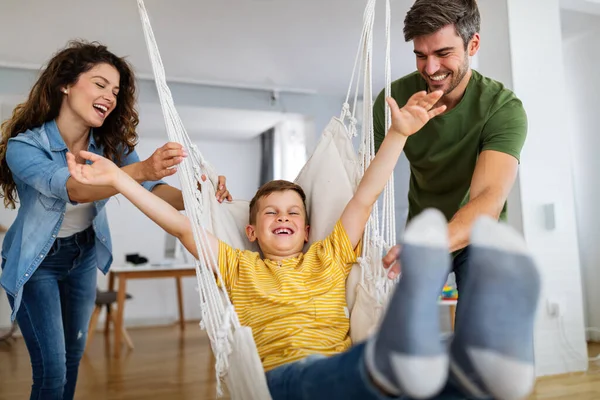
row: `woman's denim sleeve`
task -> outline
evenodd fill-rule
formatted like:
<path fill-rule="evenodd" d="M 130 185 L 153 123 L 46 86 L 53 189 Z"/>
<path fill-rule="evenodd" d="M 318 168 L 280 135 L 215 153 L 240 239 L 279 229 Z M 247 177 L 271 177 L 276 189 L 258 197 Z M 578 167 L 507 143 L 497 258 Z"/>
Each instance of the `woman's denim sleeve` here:
<path fill-rule="evenodd" d="M 67 202 L 71 202 L 66 187 L 66 183 L 71 174 L 67 167 L 56 162 L 43 150 L 34 144 L 27 141 L 17 140 L 12 139 L 8 141 L 6 155 L 6 161 L 13 175 L 19 180 L 46 196 L 61 199 Z"/>

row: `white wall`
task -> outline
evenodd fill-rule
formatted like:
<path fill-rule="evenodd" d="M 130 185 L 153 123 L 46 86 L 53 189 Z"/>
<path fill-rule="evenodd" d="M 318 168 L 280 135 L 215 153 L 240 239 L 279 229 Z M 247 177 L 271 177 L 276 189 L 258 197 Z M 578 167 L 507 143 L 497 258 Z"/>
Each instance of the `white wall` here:
<path fill-rule="evenodd" d="M 565 110 L 566 104 L 559 2 L 555 0 L 505 0 L 506 6 L 505 20 L 508 24 L 508 37 L 499 36 L 496 42 L 481 44 L 493 48 L 494 52 L 487 55 L 491 63 L 508 57 L 511 63 L 512 87 L 524 104 L 529 118 L 529 133 L 522 155 L 519 179 L 523 232 L 529 248 L 540 267 L 542 280 L 542 296 L 535 328 L 535 345 L 536 371 L 539 376 L 585 370 L 587 353 L 584 332 L 582 293 L 572 174 L 573 156 L 567 134 L 568 123 Z M 562 303 L 563 318 L 551 318 L 545 310 L 548 299 Z M 545 229 L 543 209 L 548 204 L 554 205 L 555 229 Z M 493 2 L 479 2 L 481 7 L 489 10 Z M 495 9 L 495 19 L 503 18 L 503 14 Z M 503 52 L 507 40 L 509 53 Z M 578 355 L 574 356 L 567 346 L 574 350 Z"/>
<path fill-rule="evenodd" d="M 566 86 L 566 100 L 569 122 L 564 134 L 571 141 L 573 150 L 573 174 L 578 232 L 586 311 L 586 327 L 600 327 L 600 293 L 597 289 L 600 285 L 600 247 L 597 242 L 600 235 L 600 211 L 598 207 L 600 196 L 600 160 L 598 153 L 600 146 L 598 115 L 600 104 L 596 91 L 600 86 L 600 78 L 597 67 L 600 63 L 598 39 L 600 35 L 600 17 L 564 11 L 562 15 L 563 31 L 563 44 Z M 600 341 L 600 332 L 589 332 L 589 339 Z"/>
<path fill-rule="evenodd" d="M 482 15 L 482 46 L 479 59 L 480 71 L 501 81 L 514 90 L 523 102 L 528 115 L 529 127 L 527 140 L 523 149 L 517 186 L 509 199 L 510 223 L 523 232 L 529 248 L 540 267 L 542 282 L 542 292 L 534 334 L 535 346 L 536 372 L 538 376 L 558 374 L 587 369 L 583 314 L 582 289 L 573 185 L 572 166 L 576 156 L 571 150 L 568 134 L 567 105 L 563 65 L 560 11 L 558 0 L 504 0 L 479 2 Z M 546 229 L 544 223 L 544 205 L 554 205 L 555 229 Z M 562 307 L 562 318 L 551 318 L 547 312 L 547 301 L 558 301 Z"/>
<path fill-rule="evenodd" d="M 510 44 L 507 39 L 509 34 L 509 27 L 506 23 L 507 9 L 507 3 L 504 1 L 490 1 L 480 5 L 480 9 L 482 21 L 481 30 L 482 44 L 477 59 L 477 67 L 473 67 L 484 74 L 484 75 L 503 83 L 508 89 L 513 89 L 513 81 L 512 76 Z M 509 224 L 522 233 L 522 215 L 520 197 L 520 180 L 517 179 L 508 198 L 508 211 L 507 215 Z"/>

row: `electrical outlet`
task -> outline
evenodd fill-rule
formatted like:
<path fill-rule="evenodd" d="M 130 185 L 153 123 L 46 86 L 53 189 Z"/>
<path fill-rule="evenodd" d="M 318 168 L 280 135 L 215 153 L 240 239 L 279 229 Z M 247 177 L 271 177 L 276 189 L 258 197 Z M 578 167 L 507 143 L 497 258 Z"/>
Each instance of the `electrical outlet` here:
<path fill-rule="evenodd" d="M 547 299 L 547 308 L 548 316 L 552 318 L 558 318 L 560 314 L 559 313 L 559 306 L 556 302 L 551 299 Z"/>
<path fill-rule="evenodd" d="M 567 309 L 566 306 L 566 297 L 562 296 L 555 296 L 555 297 L 547 299 L 547 311 L 549 316 L 553 318 L 557 318 L 562 317 L 565 315 Z"/>

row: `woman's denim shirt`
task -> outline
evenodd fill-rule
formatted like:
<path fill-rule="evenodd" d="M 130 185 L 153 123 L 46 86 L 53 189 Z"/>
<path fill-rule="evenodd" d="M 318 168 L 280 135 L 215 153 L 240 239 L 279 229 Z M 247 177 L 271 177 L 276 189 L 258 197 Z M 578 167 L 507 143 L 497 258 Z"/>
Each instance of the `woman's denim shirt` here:
<path fill-rule="evenodd" d="M 61 227 L 66 208 L 66 203 L 77 204 L 69 199 L 66 187 L 67 180 L 70 176 L 66 160 L 67 147 L 59 132 L 55 121 L 49 121 L 39 127 L 27 131 L 9 139 L 6 155 L 6 160 L 16 183 L 20 205 L 16 219 L 7 232 L 3 241 L 2 252 L 4 266 L 0 279 L 0 284 L 15 299 L 11 318 L 13 321 L 21 302 L 23 286 L 28 280 L 43 260 L 53 244 Z M 95 243 L 97 267 L 106 275 L 113 259 L 111 239 L 105 206 L 108 199 L 94 201 L 95 216 L 92 224 L 96 235 Z M 122 166 L 138 162 L 140 157 L 134 151 L 123 157 Z M 103 148 L 97 145 L 91 134 L 87 151 L 103 155 Z M 151 190 L 163 181 L 149 181 L 142 184 L 147 190 Z"/>

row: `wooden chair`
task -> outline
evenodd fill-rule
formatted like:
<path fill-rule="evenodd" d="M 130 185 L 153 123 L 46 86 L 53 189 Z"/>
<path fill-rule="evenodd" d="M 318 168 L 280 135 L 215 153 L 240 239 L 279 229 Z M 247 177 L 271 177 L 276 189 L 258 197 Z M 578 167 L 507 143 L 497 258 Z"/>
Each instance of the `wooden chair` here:
<path fill-rule="evenodd" d="M 101 291 L 97 289 L 96 292 L 95 308 L 91 317 L 88 329 L 88 334 L 86 346 L 86 352 L 92 341 L 98 321 L 98 319 L 103 307 L 106 307 L 107 314 L 104 334 L 106 337 L 109 333 L 110 321 L 115 326 L 115 320 L 112 312 L 112 304 L 117 302 L 117 291 Z M 123 340 L 127 345 L 129 349 L 133 349 L 134 347 L 133 343 L 124 326 L 122 328 L 122 334 Z M 127 293 L 126 295 L 126 299 L 132 299 L 131 295 Z"/>

